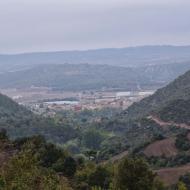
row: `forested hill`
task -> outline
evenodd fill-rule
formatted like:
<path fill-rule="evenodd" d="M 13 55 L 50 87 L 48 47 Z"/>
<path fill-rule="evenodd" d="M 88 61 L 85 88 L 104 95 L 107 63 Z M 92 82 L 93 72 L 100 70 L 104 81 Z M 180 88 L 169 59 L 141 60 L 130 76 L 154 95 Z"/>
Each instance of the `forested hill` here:
<path fill-rule="evenodd" d="M 0 94 L 0 117 L 1 115 L 0 119 L 3 115 L 18 115 L 16 114 L 20 115 L 24 115 L 22 114 L 27 115 L 32 113 L 26 109 L 22 106 L 19 105 L 11 99 L 4 95 Z"/>
<path fill-rule="evenodd" d="M 155 89 L 165 85 L 190 69 L 190 62 L 185 62 L 183 63 L 178 63 L 149 66 L 135 68 L 117 67 L 119 66 L 98 65 L 82 64 L 78 65 L 74 64 L 52 64 L 36 66 L 32 68 L 2 73 L 0 75 L 0 88 L 24 88 L 33 86 L 42 87 L 49 87 L 54 89 L 69 90 L 90 90 L 106 88 L 111 89 L 111 88 L 118 89 L 130 90 L 145 89 Z"/>
<path fill-rule="evenodd" d="M 102 121 L 98 127 L 113 132 L 119 136 L 123 140 L 121 142 L 129 147 L 129 152 L 143 149 L 146 145 L 158 140 L 168 139 L 173 138 L 177 136 L 183 132 L 190 129 L 190 70 L 183 75 L 179 77 L 172 82 L 164 88 L 160 89 L 154 94 L 136 103 L 135 103 L 126 110 L 120 113 L 109 119 Z"/>
<path fill-rule="evenodd" d="M 171 83 L 165 87 L 158 90 L 157 91 L 156 93 L 149 97 L 148 97 L 137 103 L 135 103 L 125 111 L 124 116 L 127 119 L 137 119 L 137 118 L 146 116 L 148 114 L 152 111 L 154 111 L 159 110 L 163 108 L 172 101 L 180 99 L 185 100 L 186 100 L 190 99 L 190 70 L 183 75 L 179 77 Z"/>
<path fill-rule="evenodd" d="M 70 127 L 69 124 L 61 124 L 57 123 L 52 119 L 45 118 L 36 115 L 22 106 L 16 103 L 9 98 L 1 94 L 0 95 L 0 129 L 3 129 L 2 128 L 7 130 L 8 134 L 11 138 L 15 138 L 27 136 L 37 135 L 42 135 L 47 139 L 59 144 L 59 142 L 63 143 L 70 139 L 75 137 L 76 136 L 76 132 L 74 128 Z"/>

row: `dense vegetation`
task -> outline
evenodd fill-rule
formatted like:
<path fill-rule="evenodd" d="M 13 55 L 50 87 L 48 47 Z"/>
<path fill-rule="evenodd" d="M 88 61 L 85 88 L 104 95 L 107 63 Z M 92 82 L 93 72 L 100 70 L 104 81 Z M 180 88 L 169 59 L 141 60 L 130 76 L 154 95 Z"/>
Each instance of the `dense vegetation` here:
<path fill-rule="evenodd" d="M 29 136 L 39 134 L 43 135 L 47 138 L 52 140 L 53 141 L 58 143 L 61 142 L 65 142 L 70 139 L 75 137 L 77 132 L 74 128 L 70 127 L 69 124 L 65 124 L 59 123 L 54 120 L 50 118 L 44 118 L 36 115 L 29 111 L 25 108 L 24 107 L 19 105 L 6 96 L 0 95 L 0 128 L 6 128 L 6 129 L 11 137 L 13 138 Z"/>
<path fill-rule="evenodd" d="M 118 113 L 120 110 L 115 110 L 107 109 L 99 111 L 91 111 L 85 110 L 81 112 L 77 113 L 73 112 L 58 112 L 56 116 L 53 118 L 42 117 L 34 114 L 23 107 L 14 102 L 6 96 L 0 95 L 0 129 L 6 129 L 11 138 L 13 139 L 35 135 L 43 135 L 45 139 L 66 148 L 69 151 L 76 154 L 80 154 L 82 153 L 86 156 L 87 151 L 91 150 L 102 151 L 99 155 L 100 159 L 105 159 L 126 149 L 125 143 L 121 143 L 121 136 L 116 136 L 110 132 L 99 128 L 100 123 L 96 123 L 96 120 L 107 120 L 114 114 Z"/>
<path fill-rule="evenodd" d="M 185 100 L 181 99 L 177 99 L 177 100 L 172 101 L 158 112 L 158 116 L 164 121 L 170 121 L 181 124 L 185 124 L 189 125 L 190 123 L 190 99 Z"/>
<path fill-rule="evenodd" d="M 44 65 L 32 68 L 11 73 L 5 73 L 0 76 L 0 87 L 18 87 L 20 88 L 33 86 L 42 87 L 49 87 L 54 89 L 69 90 L 86 90 L 108 88 L 133 90 L 137 89 L 137 84 L 139 84 L 146 88 L 150 85 L 150 86 L 155 85 L 159 85 L 161 84 L 152 83 L 148 78 L 143 76 L 140 71 L 137 73 L 135 69 L 101 65 L 100 66 L 85 64 L 75 65 L 67 64 L 62 65 Z M 141 85 L 140 81 L 144 81 Z M 27 78 L 27 80 L 23 79 Z"/>
<path fill-rule="evenodd" d="M 6 190 L 14 189 L 25 190 L 69 190 L 74 189 L 78 190 L 99 189 L 111 190 L 126 189 L 133 190 L 131 189 L 140 190 L 144 189 L 155 190 L 160 190 L 164 189 L 163 185 L 157 181 L 154 174 L 143 160 L 135 158 L 126 158 L 117 165 L 114 166 L 109 164 L 103 165 L 96 165 L 95 162 L 88 160 L 85 161 L 82 157 L 74 158 L 68 153 L 52 144 L 45 141 L 43 137 L 39 136 L 35 136 L 28 138 L 22 138 L 12 142 L 7 138 L 6 133 L 2 130 L 0 143 L 1 147 L 0 158 L 6 155 L 6 160 L 0 164 L 0 188 Z M 13 154 L 7 154 L 11 149 Z"/>
<path fill-rule="evenodd" d="M 190 131 L 186 131 L 185 133 L 178 134 L 176 139 L 176 143 L 175 144 L 178 149 L 186 151 L 190 149 L 190 139 L 188 138 L 189 132 Z"/>
<path fill-rule="evenodd" d="M 126 110 L 121 117 L 126 119 L 124 120 L 128 120 L 141 118 L 146 116 L 152 112 L 156 112 L 164 107 L 172 101 L 177 100 L 186 100 L 190 99 L 190 82 L 189 84 L 190 78 L 190 70 L 183 75 L 176 79 L 165 87 L 158 90 L 153 95 L 148 97 L 137 103 L 135 103 Z"/>

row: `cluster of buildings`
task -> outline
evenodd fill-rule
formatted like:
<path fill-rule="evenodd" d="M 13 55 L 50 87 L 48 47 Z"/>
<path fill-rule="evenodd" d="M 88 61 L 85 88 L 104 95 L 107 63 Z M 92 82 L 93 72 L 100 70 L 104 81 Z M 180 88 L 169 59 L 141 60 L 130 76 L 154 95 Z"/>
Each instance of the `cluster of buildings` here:
<path fill-rule="evenodd" d="M 102 92 L 79 94 L 74 98 L 78 99 L 74 101 L 66 101 L 62 100 L 52 101 L 46 101 L 38 103 L 34 103 L 30 105 L 30 108 L 34 111 L 38 113 L 51 112 L 53 115 L 54 111 L 65 110 L 81 111 L 86 109 L 88 110 L 92 110 L 106 108 L 117 108 L 124 109 L 128 108 L 131 104 L 140 100 L 145 97 L 150 95 L 154 93 L 153 91 L 140 91 L 138 92 Z"/>

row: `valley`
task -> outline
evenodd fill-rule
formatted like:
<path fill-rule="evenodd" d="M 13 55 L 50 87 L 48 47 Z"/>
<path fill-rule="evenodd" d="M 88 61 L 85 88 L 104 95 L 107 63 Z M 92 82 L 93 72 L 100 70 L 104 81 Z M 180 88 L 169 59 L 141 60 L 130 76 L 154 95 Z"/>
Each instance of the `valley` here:
<path fill-rule="evenodd" d="M 103 189 L 106 182 L 106 190 L 112 190 L 111 185 L 116 185 L 122 177 L 127 175 L 121 175 L 124 170 L 132 165 L 145 168 L 144 170 L 152 176 L 150 181 L 156 190 L 160 190 L 159 183 L 164 189 L 173 190 L 182 181 L 186 184 L 186 177 L 190 180 L 189 174 L 190 146 L 189 133 L 190 125 L 190 70 L 189 61 L 178 63 L 160 64 L 156 63 L 152 64 L 136 65 L 136 67 L 86 64 L 37 64 L 19 69 L 3 71 L 0 75 L 0 127 L 0 145 L 1 149 L 0 158 L 2 162 L 1 168 L 9 177 L 9 166 L 13 168 L 18 167 L 13 163 L 21 164 L 26 162 L 20 161 L 26 159 L 27 163 L 19 174 L 23 179 L 28 170 L 41 180 L 41 185 L 46 184 L 39 176 L 44 170 L 51 171 L 53 176 L 50 180 L 60 186 L 62 181 L 66 189 L 83 190 L 85 185 L 88 190 L 96 190 L 96 186 Z M 35 171 L 28 167 L 31 160 L 31 165 L 35 167 Z M 9 178 L 4 176 L 4 180 L 8 183 Z M 94 179 L 101 177 L 100 182 Z M 135 175 L 142 173 L 135 171 Z M 146 176 L 144 173 L 140 178 Z M 47 172 L 44 176 L 49 175 Z"/>
<path fill-rule="evenodd" d="M 123 92 L 110 89 L 109 91 L 104 90 L 98 91 L 77 91 L 79 92 L 73 91 L 56 91 L 49 88 L 33 88 L 27 89 L 1 89 L 1 92 L 20 104 L 25 106 L 36 113 L 44 113 L 48 110 L 52 113 L 62 110 L 78 111 L 87 110 L 96 110 L 94 109 L 100 110 L 104 108 L 114 108 L 118 109 L 123 110 L 129 107 L 133 103 L 139 101 L 145 97 L 150 95 L 154 93 L 154 90 L 144 91 L 129 91 Z"/>
<path fill-rule="evenodd" d="M 157 1 L 149 0 L 0 0 L 0 146 L 0 190 L 190 190 L 190 24 L 188 20 L 190 16 L 190 0 L 161 0 Z"/>

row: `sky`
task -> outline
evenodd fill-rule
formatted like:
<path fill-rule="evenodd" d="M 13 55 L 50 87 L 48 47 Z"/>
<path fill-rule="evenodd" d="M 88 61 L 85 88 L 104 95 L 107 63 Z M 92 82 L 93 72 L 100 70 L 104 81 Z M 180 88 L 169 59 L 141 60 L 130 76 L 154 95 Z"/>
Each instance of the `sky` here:
<path fill-rule="evenodd" d="M 0 53 L 16 53 L 27 52 L 50 51 L 73 50 L 78 50 L 104 48 L 111 48 L 146 45 L 190 45 L 190 0 L 100 0 L 0 0 Z"/>

